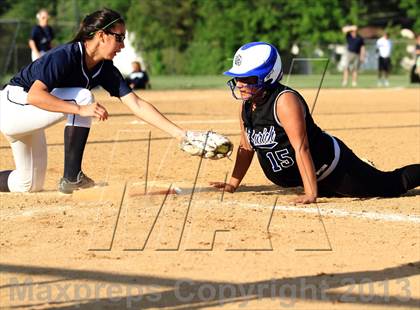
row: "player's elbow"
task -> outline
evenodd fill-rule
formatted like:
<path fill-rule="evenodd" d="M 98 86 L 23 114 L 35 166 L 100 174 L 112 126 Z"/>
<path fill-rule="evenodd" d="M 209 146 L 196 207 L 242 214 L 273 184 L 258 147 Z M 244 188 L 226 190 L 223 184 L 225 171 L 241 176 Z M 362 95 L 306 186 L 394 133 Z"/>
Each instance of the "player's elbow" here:
<path fill-rule="evenodd" d="M 40 90 L 36 88 L 32 87 L 29 90 L 27 95 L 27 99 L 28 103 L 35 105 L 37 104 L 40 93 Z"/>
<path fill-rule="evenodd" d="M 27 100 L 29 103 L 34 104 L 36 105 L 39 101 L 43 94 L 44 93 L 49 93 L 48 89 L 44 83 L 38 80 L 36 80 L 32 85 L 28 91 Z"/>
<path fill-rule="evenodd" d="M 296 154 L 298 155 L 301 154 L 310 154 L 310 148 L 308 143 L 301 143 L 303 144 L 295 145 L 293 147 L 294 149 Z"/>

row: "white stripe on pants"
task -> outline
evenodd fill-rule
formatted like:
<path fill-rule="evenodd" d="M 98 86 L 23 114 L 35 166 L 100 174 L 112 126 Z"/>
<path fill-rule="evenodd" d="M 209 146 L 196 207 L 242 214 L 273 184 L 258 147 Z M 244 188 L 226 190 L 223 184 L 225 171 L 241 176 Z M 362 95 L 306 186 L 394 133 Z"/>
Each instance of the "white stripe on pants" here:
<path fill-rule="evenodd" d="M 27 103 L 27 93 L 20 87 L 12 86 L 8 86 L 0 93 L 0 131 L 4 134 L 11 145 L 16 168 L 10 175 L 8 181 L 8 186 L 11 192 L 17 192 L 38 191 L 42 189 L 44 183 L 47 164 L 47 148 L 44 129 L 53 125 L 61 121 L 67 116 L 67 121 L 66 126 L 74 126 L 90 128 L 91 122 L 91 117 L 81 117 L 78 115 L 67 115 L 57 112 L 52 112 L 41 109 Z M 57 88 L 52 91 L 51 94 L 64 100 L 71 101 L 80 105 L 86 105 L 94 102 L 93 95 L 89 90 L 82 88 Z"/>

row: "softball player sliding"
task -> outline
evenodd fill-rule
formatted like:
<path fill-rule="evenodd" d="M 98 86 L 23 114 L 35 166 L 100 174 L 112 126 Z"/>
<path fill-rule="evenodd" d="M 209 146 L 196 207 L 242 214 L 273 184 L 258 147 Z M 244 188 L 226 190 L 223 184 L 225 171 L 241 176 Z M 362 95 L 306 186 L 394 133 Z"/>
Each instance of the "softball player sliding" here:
<path fill-rule="evenodd" d="M 380 171 L 358 158 L 343 142 L 321 130 L 314 122 L 304 99 L 298 92 L 279 83 L 283 74 L 281 59 L 275 47 L 265 42 L 254 42 L 242 46 L 235 54 L 232 68 L 224 74 L 233 77 L 228 83 L 235 98 L 242 100 L 240 114 L 242 135 L 233 172 L 229 183 L 219 182 L 211 182 L 216 187 L 231 192 L 235 191 L 248 170 L 255 152 L 266 177 L 275 184 L 285 187 L 304 186 L 304 194 L 296 198 L 296 202 L 303 203 L 315 202 L 318 196 L 346 196 L 365 197 L 374 196 L 393 197 L 398 196 L 420 185 L 420 164 L 410 165 L 388 172 Z"/>
<path fill-rule="evenodd" d="M 0 171 L 0 191 L 24 192 L 41 190 L 44 182 L 47 164 L 47 150 L 44 129 L 67 117 L 64 138 L 65 156 L 63 177 L 59 183 L 59 190 L 64 193 L 72 193 L 75 189 L 93 186 L 94 181 L 82 173 L 81 167 L 82 159 L 91 124 L 91 117 L 96 117 L 100 120 L 106 120 L 108 116 L 106 109 L 95 101 L 90 90 L 99 85 L 109 92 L 111 96 L 119 97 L 131 110 L 136 116 L 181 140 L 186 132 L 168 120 L 150 104 L 141 99 L 133 93 L 112 61 L 115 55 L 124 47 L 125 23 L 119 13 L 106 9 L 91 13 L 85 18 L 77 35 L 71 42 L 48 52 L 42 57 L 20 71 L 1 92 L 0 103 L 0 129 L 10 143 L 16 167 L 14 171 Z"/>

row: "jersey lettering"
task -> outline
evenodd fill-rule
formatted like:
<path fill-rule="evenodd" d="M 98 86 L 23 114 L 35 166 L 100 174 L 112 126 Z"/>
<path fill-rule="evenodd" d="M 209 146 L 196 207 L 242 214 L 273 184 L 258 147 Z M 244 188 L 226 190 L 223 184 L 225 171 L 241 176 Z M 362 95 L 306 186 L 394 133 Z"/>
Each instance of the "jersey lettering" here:
<path fill-rule="evenodd" d="M 269 160 L 271 164 L 273 172 L 277 172 L 292 166 L 294 165 L 294 161 L 292 157 L 288 156 L 289 152 L 288 149 L 282 149 L 274 152 L 268 152 L 267 151 L 266 156 Z"/>
<path fill-rule="evenodd" d="M 254 128 L 254 130 L 247 129 L 247 132 L 248 138 L 252 145 L 261 149 L 273 149 L 277 144 L 276 139 L 276 135 L 274 126 L 270 126 L 270 129 L 264 128 L 262 131 L 256 132 Z"/>

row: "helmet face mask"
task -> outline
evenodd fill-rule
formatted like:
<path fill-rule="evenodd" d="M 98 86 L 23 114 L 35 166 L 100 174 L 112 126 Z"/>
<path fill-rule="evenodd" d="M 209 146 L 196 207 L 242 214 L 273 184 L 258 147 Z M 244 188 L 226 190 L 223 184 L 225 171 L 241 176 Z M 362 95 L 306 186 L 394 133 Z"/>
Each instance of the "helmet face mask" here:
<path fill-rule="evenodd" d="M 241 84 L 246 84 L 239 87 L 238 86 L 238 78 L 233 78 L 229 80 L 228 79 L 227 84 L 231 90 L 232 94 L 233 97 L 237 100 L 248 100 L 253 98 L 259 94 L 260 94 L 263 89 L 263 87 L 258 83 L 251 83 L 241 82 Z"/>
<path fill-rule="evenodd" d="M 227 82 L 235 99 L 240 99 L 245 100 L 245 98 L 241 98 L 235 94 L 237 86 L 237 79 L 253 77 L 256 77 L 256 84 L 247 84 L 245 81 L 246 87 L 250 90 L 255 88 L 255 93 L 251 94 L 251 97 L 255 97 L 258 94 L 262 94 L 264 90 L 270 88 L 275 85 L 277 81 L 281 80 L 283 73 L 281 59 L 277 49 L 271 44 L 263 42 L 252 42 L 245 45 L 238 49 L 234 56 L 232 68 L 223 73 L 234 78 Z"/>

